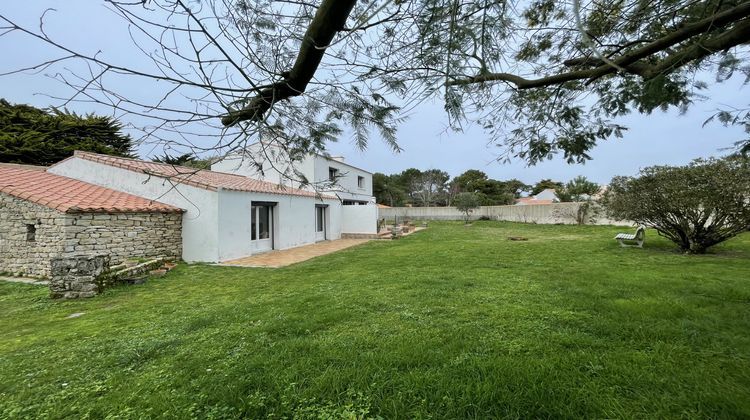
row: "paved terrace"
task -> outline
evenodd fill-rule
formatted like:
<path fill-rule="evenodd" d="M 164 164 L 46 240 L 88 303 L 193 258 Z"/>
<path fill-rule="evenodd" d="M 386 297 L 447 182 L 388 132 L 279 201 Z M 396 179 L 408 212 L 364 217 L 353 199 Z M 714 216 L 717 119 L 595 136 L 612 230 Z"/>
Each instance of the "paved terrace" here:
<path fill-rule="evenodd" d="M 341 239 L 337 240 L 319 242 L 314 244 L 297 247 L 285 250 L 277 250 L 264 253 L 227 261 L 221 263 L 221 265 L 239 266 L 246 267 L 258 267 L 277 268 L 286 266 L 338 251 L 368 242 L 371 239 Z"/>

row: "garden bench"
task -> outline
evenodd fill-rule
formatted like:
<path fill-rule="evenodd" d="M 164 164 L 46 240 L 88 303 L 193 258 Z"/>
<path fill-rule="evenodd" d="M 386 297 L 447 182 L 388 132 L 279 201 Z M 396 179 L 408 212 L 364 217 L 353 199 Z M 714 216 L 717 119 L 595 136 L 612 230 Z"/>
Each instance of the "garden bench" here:
<path fill-rule="evenodd" d="M 641 248 L 644 242 L 645 238 L 645 226 L 638 226 L 634 234 L 622 233 L 617 234 L 614 239 L 618 240 L 622 247 L 635 246 Z M 624 242 L 635 243 L 629 245 Z"/>

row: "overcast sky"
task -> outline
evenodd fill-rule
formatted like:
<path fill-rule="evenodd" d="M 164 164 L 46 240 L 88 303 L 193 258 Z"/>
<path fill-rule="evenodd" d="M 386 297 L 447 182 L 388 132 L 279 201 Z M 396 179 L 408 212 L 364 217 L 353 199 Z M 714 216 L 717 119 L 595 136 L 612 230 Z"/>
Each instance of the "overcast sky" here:
<path fill-rule="evenodd" d="M 622 139 L 614 139 L 598 144 L 591 154 L 593 159 L 584 165 L 569 165 L 561 157 L 529 167 L 521 160 L 500 164 L 494 160 L 503 150 L 489 143 L 481 129 L 471 127 L 462 133 L 446 131 L 446 117 L 439 102 L 422 104 L 411 113 L 408 120 L 400 126 L 397 137 L 403 151 L 396 155 L 377 137 L 372 139 L 366 152 L 358 151 L 348 136 L 328 146 L 331 155 L 343 155 L 348 163 L 373 172 L 396 173 L 410 167 L 446 170 L 452 177 L 470 169 L 479 169 L 496 179 L 517 178 L 530 184 L 544 178 L 566 181 L 578 175 L 584 175 L 597 182 L 606 183 L 615 175 L 633 175 L 642 167 L 660 164 L 684 164 L 695 158 L 727 154 L 723 150 L 744 137 L 741 129 L 724 127 L 714 122 L 702 128 L 702 123 L 719 107 L 725 105 L 747 107 L 748 87 L 743 87 L 741 78 L 736 77 L 725 84 L 713 86 L 704 93 L 711 99 L 695 104 L 686 115 L 681 115 L 675 110 L 647 115 L 634 114 L 617 121 L 629 128 Z M 98 2 L 81 0 L 39 0 L 32 2 L 0 1 L 0 14 L 36 28 L 40 14 L 47 6 L 59 9 L 48 18 L 48 30 L 67 45 L 86 52 L 102 51 L 105 57 L 136 65 L 143 57 L 131 49 L 124 23 Z M 41 73 L 0 77 L 0 96 L 14 103 L 25 103 L 40 107 L 60 104 L 46 95 L 67 95 L 64 86 Z M 4 57 L 0 64 L 0 73 L 51 58 L 53 51 L 24 35 L 0 37 L 0 48 Z M 149 96 L 149 84 L 142 83 L 126 87 L 135 94 Z M 68 108 L 79 113 L 105 112 L 101 109 L 74 104 Z M 143 148 L 139 152 L 144 156 L 162 153 Z M 704 80 L 711 81 L 709 74 Z"/>

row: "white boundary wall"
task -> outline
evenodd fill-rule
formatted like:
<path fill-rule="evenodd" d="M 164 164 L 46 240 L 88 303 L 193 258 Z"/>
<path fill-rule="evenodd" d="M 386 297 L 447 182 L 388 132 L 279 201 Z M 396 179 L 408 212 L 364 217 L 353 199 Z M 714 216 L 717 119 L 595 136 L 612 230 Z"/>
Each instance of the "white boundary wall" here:
<path fill-rule="evenodd" d="M 470 215 L 471 220 L 476 220 L 484 216 L 494 220 L 544 224 L 575 224 L 575 214 L 580 203 L 553 203 L 555 204 L 538 205 L 481 206 Z M 387 222 L 392 222 L 394 218 L 414 220 L 463 220 L 465 215 L 454 207 L 394 207 L 392 208 L 379 208 L 379 218 L 385 218 Z M 604 225 L 632 225 L 632 222 L 610 220 L 602 215 L 596 219 L 593 224 Z"/>
<path fill-rule="evenodd" d="M 377 234 L 377 229 L 378 209 L 376 205 L 347 205 L 341 207 L 341 232 L 355 234 Z"/>

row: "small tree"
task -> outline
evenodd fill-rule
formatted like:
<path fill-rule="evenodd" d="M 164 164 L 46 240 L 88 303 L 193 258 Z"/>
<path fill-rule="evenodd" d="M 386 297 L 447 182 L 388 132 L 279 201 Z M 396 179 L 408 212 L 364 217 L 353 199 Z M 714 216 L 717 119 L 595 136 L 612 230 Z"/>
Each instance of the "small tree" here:
<path fill-rule="evenodd" d="M 563 186 L 556 188 L 556 194 L 562 202 L 579 202 L 590 201 L 594 195 L 598 193 L 600 189 L 600 187 L 597 183 L 590 181 L 584 176 L 578 176 L 568 182 Z"/>
<path fill-rule="evenodd" d="M 577 176 L 563 186 L 556 188 L 556 194 L 561 202 L 574 202 L 581 203 L 574 209 L 561 209 L 557 210 L 558 216 L 566 217 L 571 217 L 575 220 L 577 224 L 582 225 L 588 222 L 594 222 L 599 212 L 598 206 L 594 202 L 594 197 L 601 189 L 598 184 L 589 180 L 584 176 Z"/>
<path fill-rule="evenodd" d="M 476 193 L 469 192 L 465 192 L 457 195 L 454 200 L 454 204 L 456 208 L 460 211 L 464 213 L 464 219 L 466 224 L 468 224 L 471 213 L 480 206 L 481 201 L 481 197 Z"/>
<path fill-rule="evenodd" d="M 750 224 L 750 162 L 741 158 L 712 159 L 703 160 L 699 159 L 683 167 L 660 166 L 650 167 L 642 170 L 639 177 L 614 177 L 604 198 L 604 203 L 610 215 L 617 219 L 630 220 L 653 227 L 663 236 L 676 243 L 684 253 L 704 254 L 708 248 L 724 241 L 746 230 Z"/>

